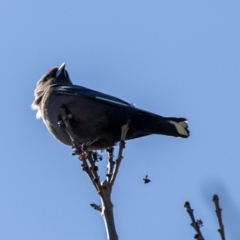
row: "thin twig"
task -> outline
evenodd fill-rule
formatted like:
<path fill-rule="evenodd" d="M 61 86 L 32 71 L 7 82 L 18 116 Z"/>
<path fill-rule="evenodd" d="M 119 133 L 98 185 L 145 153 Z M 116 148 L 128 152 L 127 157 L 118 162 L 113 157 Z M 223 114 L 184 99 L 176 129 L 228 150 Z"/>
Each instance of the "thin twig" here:
<path fill-rule="evenodd" d="M 213 201 L 215 204 L 216 209 L 215 211 L 218 219 L 219 225 L 219 227 L 218 232 L 219 232 L 222 239 L 223 240 L 225 240 L 224 227 L 222 220 L 222 214 L 221 216 L 222 209 L 220 207 L 219 203 L 219 199 L 218 195 L 215 194 L 213 197 Z"/>
<path fill-rule="evenodd" d="M 113 159 L 114 157 L 113 153 L 114 149 L 112 146 L 111 148 L 109 148 L 106 150 L 108 154 L 108 159 L 107 172 L 106 177 L 107 175 L 107 181 L 110 182 L 111 178 L 111 177 L 113 173 L 115 162 Z"/>
<path fill-rule="evenodd" d="M 100 183 L 100 180 L 98 175 L 96 171 L 94 170 L 95 164 L 92 158 L 91 151 L 88 151 L 88 149 L 85 149 L 85 153 L 87 154 L 87 158 L 90 164 L 90 170 L 92 173 L 94 177 L 93 182 L 94 180 L 94 182 L 97 187 L 97 191 L 101 198 L 103 202 L 103 205 L 107 205 L 107 199 L 103 191 L 103 189 Z"/>
<path fill-rule="evenodd" d="M 73 118 L 71 114 L 67 114 L 66 109 L 63 107 L 61 107 L 59 111 L 66 128 L 65 130 L 66 130 L 72 142 L 74 147 L 77 149 L 79 147 L 79 143 L 75 135 L 72 130 L 69 119 Z"/>
<path fill-rule="evenodd" d="M 125 140 L 129 127 L 129 122 L 131 121 L 128 121 L 127 124 L 123 125 L 121 129 L 122 129 L 121 134 L 121 139 L 119 145 L 119 149 L 118 158 L 116 159 L 115 166 L 110 182 L 113 187 L 114 183 L 114 182 L 116 178 L 118 171 L 119 168 L 122 160 L 123 158 L 122 154 L 123 150 L 125 147 Z"/>
<path fill-rule="evenodd" d="M 90 204 L 91 207 L 96 210 L 100 212 L 102 211 L 102 209 L 101 205 L 98 205 L 94 203 Z"/>
<path fill-rule="evenodd" d="M 193 212 L 193 209 L 191 209 L 190 202 L 189 203 L 188 201 L 184 203 L 184 206 L 190 217 L 192 222 L 190 225 L 194 228 L 197 233 L 195 236 L 195 239 L 200 240 L 204 240 L 204 239 L 200 230 L 200 226 L 199 225 L 195 219 Z"/>
<path fill-rule="evenodd" d="M 89 151 L 88 148 L 84 148 L 86 149 L 82 149 L 85 153 L 88 160 L 90 164 L 90 169 L 94 177 L 94 181 L 97 182 L 99 182 L 99 177 L 97 171 L 95 171 L 95 163 L 92 157 L 92 151 Z"/>
<path fill-rule="evenodd" d="M 79 160 L 82 161 L 81 167 L 82 165 L 82 170 L 86 172 L 90 179 L 97 191 L 99 191 L 98 188 L 98 187 L 95 181 L 93 180 L 95 179 L 93 173 L 90 169 L 89 165 L 87 161 L 87 158 L 85 153 L 83 153 L 79 155 Z"/>

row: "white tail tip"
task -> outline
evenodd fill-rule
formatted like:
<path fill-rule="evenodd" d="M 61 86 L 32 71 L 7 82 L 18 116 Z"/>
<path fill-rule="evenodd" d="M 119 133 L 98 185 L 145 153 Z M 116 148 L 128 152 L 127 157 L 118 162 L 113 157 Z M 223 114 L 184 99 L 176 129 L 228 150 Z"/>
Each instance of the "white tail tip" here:
<path fill-rule="evenodd" d="M 176 127 L 177 132 L 181 135 L 188 137 L 189 135 L 189 131 L 187 130 L 188 124 L 188 122 L 186 121 L 178 122 L 172 121 L 168 121 L 171 123 Z"/>

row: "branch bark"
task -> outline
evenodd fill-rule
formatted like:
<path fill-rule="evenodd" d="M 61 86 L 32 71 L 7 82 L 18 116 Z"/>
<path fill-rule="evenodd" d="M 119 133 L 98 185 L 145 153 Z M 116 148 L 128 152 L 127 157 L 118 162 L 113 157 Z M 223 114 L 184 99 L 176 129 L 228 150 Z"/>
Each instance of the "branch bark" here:
<path fill-rule="evenodd" d="M 122 129 L 121 133 L 121 137 L 119 145 L 119 150 L 118 157 L 116 161 L 115 166 L 110 182 L 113 187 L 114 183 L 114 182 L 118 173 L 118 170 L 120 166 L 121 162 L 123 158 L 122 154 L 123 150 L 125 147 L 125 140 L 129 127 L 129 122 L 128 120 L 127 124 L 123 125 L 121 131 Z"/>
<path fill-rule="evenodd" d="M 222 220 L 222 214 L 221 216 L 222 209 L 220 207 L 219 203 L 219 199 L 218 195 L 215 194 L 213 197 L 213 201 L 215 204 L 216 209 L 215 211 L 218 219 L 219 225 L 219 227 L 218 232 L 219 232 L 222 239 L 223 240 L 225 240 L 224 227 Z"/>
<path fill-rule="evenodd" d="M 194 237 L 195 239 L 200 240 L 204 240 L 204 239 L 200 230 L 200 227 L 198 223 L 195 219 L 193 212 L 193 209 L 191 209 L 190 202 L 189 203 L 188 201 L 184 203 L 184 206 L 191 219 L 192 222 L 191 225 L 193 227 L 197 234 Z"/>
<path fill-rule="evenodd" d="M 114 184 L 121 162 L 123 158 L 122 153 L 125 146 L 125 140 L 129 127 L 129 120 L 126 125 L 122 126 L 122 130 L 121 137 L 119 145 L 119 151 L 117 160 L 114 163 L 113 156 L 113 148 L 108 149 L 109 160 L 107 170 L 106 179 L 101 182 L 97 172 L 98 168 L 95 164 L 95 161 L 93 157 L 93 151 L 90 151 L 85 144 L 80 145 L 80 144 L 74 133 L 73 129 L 71 127 L 71 121 L 72 115 L 67 113 L 66 109 L 64 107 L 60 109 L 60 114 L 66 130 L 72 142 L 74 148 L 76 148 L 76 152 L 79 153 L 79 159 L 82 163 L 81 165 L 83 170 L 86 172 L 94 186 L 97 191 L 101 201 L 101 205 L 98 205 L 92 202 L 91 206 L 100 213 L 104 221 L 106 231 L 107 235 L 107 240 L 118 240 L 118 237 L 116 229 L 114 220 L 113 205 L 111 199 L 112 188 Z"/>

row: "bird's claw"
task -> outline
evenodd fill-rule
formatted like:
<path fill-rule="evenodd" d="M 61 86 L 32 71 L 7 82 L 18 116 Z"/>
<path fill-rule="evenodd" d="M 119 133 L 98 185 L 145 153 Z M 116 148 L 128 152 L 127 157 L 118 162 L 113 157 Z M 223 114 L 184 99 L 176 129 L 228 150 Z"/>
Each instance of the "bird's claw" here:
<path fill-rule="evenodd" d="M 73 117 L 74 116 L 70 113 L 64 118 L 63 119 L 60 115 L 59 118 L 59 119 L 57 123 L 59 127 L 66 127 L 65 122 L 67 119 L 72 119 Z"/>

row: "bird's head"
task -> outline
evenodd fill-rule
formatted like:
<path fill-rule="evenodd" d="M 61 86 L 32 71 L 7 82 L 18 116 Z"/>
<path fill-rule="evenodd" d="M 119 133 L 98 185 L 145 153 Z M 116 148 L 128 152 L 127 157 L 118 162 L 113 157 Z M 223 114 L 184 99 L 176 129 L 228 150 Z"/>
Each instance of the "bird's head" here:
<path fill-rule="evenodd" d="M 33 110 L 39 110 L 39 107 L 41 101 L 45 91 L 46 90 L 51 86 L 54 85 L 64 85 L 64 86 L 68 85 L 72 85 L 72 83 L 69 77 L 69 75 L 66 69 L 65 68 L 65 63 L 64 63 L 59 67 L 54 67 L 48 70 L 40 79 L 37 83 L 36 88 L 34 92 L 35 99 L 31 106 Z M 40 112 L 41 111 L 38 111 L 37 115 L 37 119 L 41 117 Z"/>

